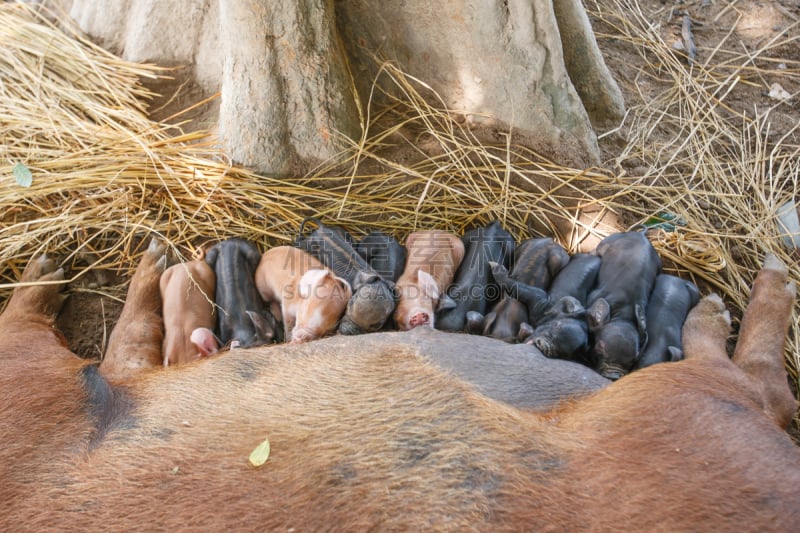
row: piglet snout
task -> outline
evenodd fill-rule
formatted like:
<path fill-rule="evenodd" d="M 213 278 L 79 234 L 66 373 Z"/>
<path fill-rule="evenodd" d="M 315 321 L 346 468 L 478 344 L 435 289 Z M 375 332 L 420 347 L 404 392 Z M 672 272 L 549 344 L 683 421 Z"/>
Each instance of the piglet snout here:
<path fill-rule="evenodd" d="M 201 327 L 193 330 L 190 336 L 190 339 L 197 349 L 200 356 L 205 357 L 216 354 L 219 349 L 219 344 L 212 331 L 208 328 Z"/>
<path fill-rule="evenodd" d="M 539 337 L 535 337 L 527 343 L 531 344 L 537 348 L 541 353 L 547 357 L 551 357 L 551 345 L 548 341 L 543 338 Z"/>
<path fill-rule="evenodd" d="M 612 381 L 615 381 L 621 378 L 625 375 L 624 371 L 617 369 L 608 368 L 600 370 L 600 374 L 604 377 Z"/>
<path fill-rule="evenodd" d="M 423 312 L 414 314 L 410 319 L 409 322 L 410 327 L 416 327 L 430 324 L 430 318 L 428 314 Z"/>
<path fill-rule="evenodd" d="M 312 332 L 302 329 L 297 328 L 292 332 L 290 344 L 296 344 L 308 342 L 316 339 L 319 335 L 316 335 Z"/>

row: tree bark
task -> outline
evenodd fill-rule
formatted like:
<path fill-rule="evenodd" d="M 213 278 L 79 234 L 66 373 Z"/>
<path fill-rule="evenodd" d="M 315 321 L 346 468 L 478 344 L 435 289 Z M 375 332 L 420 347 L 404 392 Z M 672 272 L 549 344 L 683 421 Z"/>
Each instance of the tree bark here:
<path fill-rule="evenodd" d="M 359 132 L 359 120 L 351 78 L 333 23 L 332 2 L 324 0 L 220 0 L 220 42 L 223 53 L 222 84 L 223 88 L 219 124 L 226 150 L 234 160 L 267 172 L 281 174 L 306 162 L 320 162 L 336 153 L 335 131 L 356 138 Z"/>
<path fill-rule="evenodd" d="M 566 68 L 594 127 L 598 129 L 607 129 L 618 125 L 623 117 L 625 110 L 622 94 L 605 63 L 595 40 L 588 17 L 580 0 L 553 0 L 553 6 L 560 33 Z"/>

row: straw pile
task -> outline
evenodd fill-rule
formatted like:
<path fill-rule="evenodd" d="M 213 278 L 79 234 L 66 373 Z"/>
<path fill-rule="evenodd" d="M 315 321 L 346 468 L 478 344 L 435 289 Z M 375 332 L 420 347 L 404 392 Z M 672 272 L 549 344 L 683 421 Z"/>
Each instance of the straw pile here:
<path fill-rule="evenodd" d="M 225 234 L 285 238 L 296 226 L 303 211 L 310 211 L 301 199 L 308 190 L 231 167 L 222 154 L 213 149 L 206 133 L 183 134 L 179 128 L 149 121 L 144 103 L 151 96 L 140 84 L 140 77 L 152 78 L 164 72 L 156 67 L 124 62 L 76 35 L 63 33 L 26 4 L 0 4 L 0 70 L 3 80 L 0 84 L 0 177 L 0 199 L 2 222 L 0 233 L 0 263 L 4 264 L 2 281 L 13 281 L 29 256 L 42 252 L 67 253 L 67 261 L 88 250 L 106 265 L 129 269 L 134 237 L 155 232 L 177 245 L 191 243 L 199 235 L 220 239 Z M 14 168 L 21 164 L 31 172 L 32 182 L 29 187 L 20 186 L 14 178 Z"/>
<path fill-rule="evenodd" d="M 800 180 L 800 122 L 776 141 L 770 135 L 771 112 L 787 103 L 776 102 L 766 113 L 750 107 L 745 114 L 733 110 L 726 101 L 738 85 L 766 86 L 765 80 L 778 74 L 785 80 L 800 82 L 800 62 L 796 52 L 785 52 L 786 47 L 798 51 L 800 23 L 795 22 L 787 30 L 761 42 L 756 50 L 747 49 L 733 37 L 733 29 L 716 47 L 703 50 L 702 63 L 688 64 L 664 39 L 652 15 L 645 14 L 638 3 L 627 0 L 595 0 L 591 14 L 610 30 L 597 38 L 613 38 L 628 42 L 641 58 L 640 79 L 619 81 L 629 84 L 630 93 L 638 94 L 640 83 L 655 85 L 663 91 L 656 99 L 644 94 L 629 110 L 625 123 L 627 143 L 617 161 L 636 160 L 644 162 L 644 172 L 631 182 L 631 194 L 642 207 L 643 216 L 661 211 L 676 213 L 688 223 L 680 232 L 661 236 L 675 243 L 669 250 L 659 249 L 665 255 L 682 254 L 696 237 L 714 245 L 712 251 L 717 257 L 705 267 L 686 265 L 693 275 L 707 281 L 740 310 L 746 305 L 750 284 L 767 251 L 775 254 L 790 268 L 790 279 L 800 280 L 799 253 L 782 243 L 787 231 L 775 220 L 779 207 L 789 201 L 800 202 L 797 185 Z M 796 308 L 787 351 L 787 365 L 796 391 L 800 364 L 800 334 Z M 781 62 L 787 68 L 777 70 Z"/>
<path fill-rule="evenodd" d="M 686 225 L 655 239 L 659 252 L 673 263 L 672 269 L 724 294 L 734 306 L 744 306 L 750 283 L 766 250 L 776 253 L 792 267 L 792 277 L 798 280 L 798 267 L 782 245 L 773 217 L 778 204 L 797 196 L 798 147 L 763 143 L 767 117 L 731 117 L 724 109 L 725 94 L 746 68 L 751 76 L 757 68 L 751 57 L 742 58 L 741 68 L 723 72 L 697 65 L 691 69 L 674 56 L 627 1 L 606 0 L 602 15 L 622 38 L 642 51 L 648 71 L 674 80 L 672 89 L 655 100 L 631 105 L 626 125 L 631 139 L 620 158 L 638 157 L 650 165 L 640 177 L 598 169 L 579 170 L 558 166 L 515 144 L 511 135 L 499 146 L 482 145 L 457 116 L 432 99 L 426 86 L 387 64 L 381 72 L 395 84 L 388 107 L 368 106 L 363 138 L 347 143 L 340 156 L 301 179 L 281 181 L 231 166 L 205 133 L 185 134 L 177 127 L 150 121 L 143 103 L 149 96 L 137 79 L 164 74 L 155 67 L 126 63 L 74 35 L 61 32 L 27 6 L 0 3 L 0 68 L 3 78 L 0 88 L 0 177 L 0 298 L 5 299 L 28 259 L 45 250 L 62 257 L 68 265 L 87 251 L 100 264 L 127 273 L 141 253 L 140 236 L 160 235 L 185 257 L 205 241 L 236 235 L 268 245 L 291 240 L 302 217 L 314 214 L 356 232 L 377 228 L 402 238 L 413 229 L 441 228 L 459 232 L 472 225 L 498 219 L 519 238 L 531 237 L 531 228 L 554 233 L 573 252 L 587 236 L 603 234 L 592 221 L 613 213 L 627 226 L 667 210 L 685 219 Z M 789 368 L 797 380 L 799 337 L 796 330 L 786 355 Z M 32 185 L 23 188 L 12 176 L 18 162 L 31 170 Z M 87 267 L 74 266 L 73 279 L 82 275 Z M 654 130 L 666 132 L 656 139 Z"/>

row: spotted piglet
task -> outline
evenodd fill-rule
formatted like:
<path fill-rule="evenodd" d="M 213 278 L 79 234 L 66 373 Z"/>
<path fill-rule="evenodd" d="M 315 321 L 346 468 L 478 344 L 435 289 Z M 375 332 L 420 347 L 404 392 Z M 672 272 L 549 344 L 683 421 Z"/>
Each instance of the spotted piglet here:
<path fill-rule="evenodd" d="M 262 298 L 270 304 L 271 314 L 284 323 L 284 338 L 293 343 L 307 342 L 334 332 L 352 294 L 349 283 L 335 274 L 307 252 L 290 246 L 280 246 L 271 249 L 263 254 L 255 275 L 256 286 Z"/>

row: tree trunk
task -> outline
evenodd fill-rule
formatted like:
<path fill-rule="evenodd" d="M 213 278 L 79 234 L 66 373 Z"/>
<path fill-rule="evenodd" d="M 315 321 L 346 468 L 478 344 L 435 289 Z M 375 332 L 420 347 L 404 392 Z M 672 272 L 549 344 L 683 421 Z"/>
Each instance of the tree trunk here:
<path fill-rule="evenodd" d="M 217 126 L 223 146 L 236 162 L 270 175 L 293 175 L 337 153 L 339 132 L 354 139 L 360 135 L 359 97 L 363 106 L 378 67 L 371 55 L 394 60 L 403 71 L 429 84 L 452 111 L 464 114 L 477 131 L 513 130 L 516 139 L 561 162 L 586 165 L 598 160 L 598 150 L 592 126 L 606 127 L 620 121 L 623 109 L 620 92 L 604 65 L 580 0 L 495 0 L 487 2 L 409 0 L 388 2 L 379 0 L 173 0 L 62 0 L 67 11 L 86 33 L 129 60 L 188 66 L 186 80 L 196 89 L 196 99 L 221 91 L 220 104 L 210 108 L 199 126 Z"/>
<path fill-rule="evenodd" d="M 605 63 L 596 44 L 589 20 L 580 0 L 554 0 L 553 5 L 561 38 L 566 68 L 594 127 L 600 129 L 606 129 L 618 125 L 624 114 L 624 104 L 622 94 Z"/>
<path fill-rule="evenodd" d="M 334 130 L 356 138 L 360 128 L 352 82 L 334 26 L 332 4 L 326 0 L 220 0 L 220 48 L 223 55 L 222 90 L 219 123 L 227 152 L 237 161 L 266 172 L 282 174 L 305 161 L 318 162 L 335 154 Z"/>

